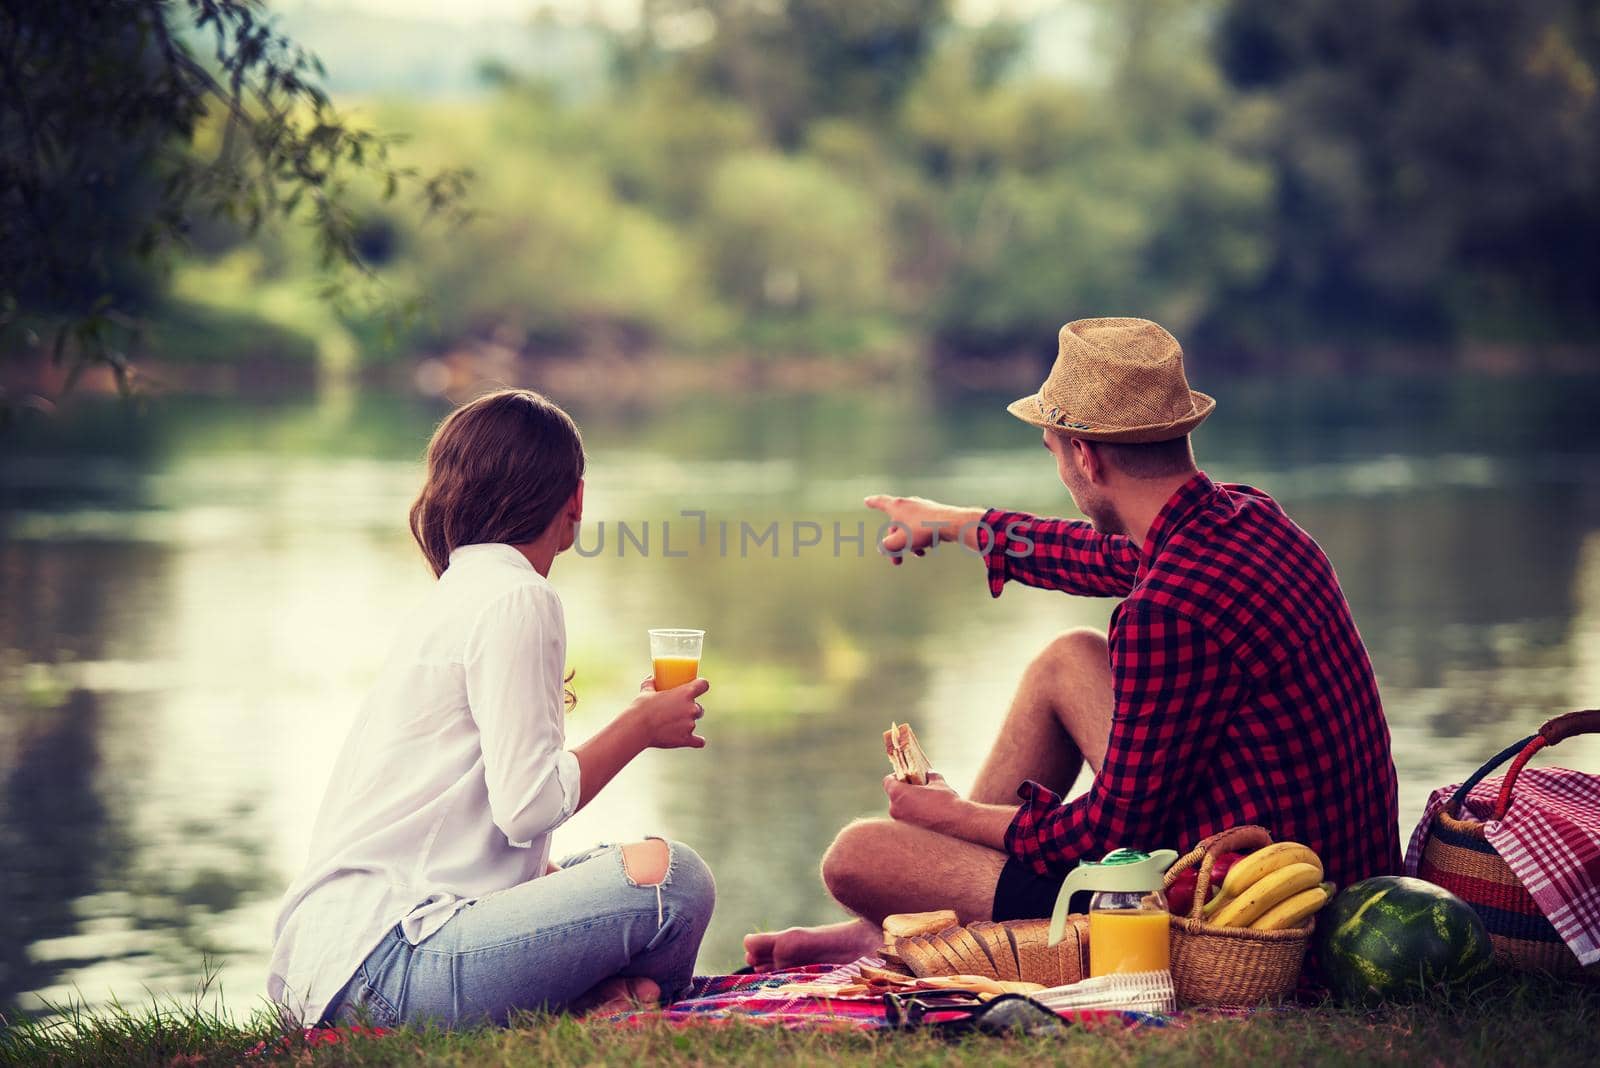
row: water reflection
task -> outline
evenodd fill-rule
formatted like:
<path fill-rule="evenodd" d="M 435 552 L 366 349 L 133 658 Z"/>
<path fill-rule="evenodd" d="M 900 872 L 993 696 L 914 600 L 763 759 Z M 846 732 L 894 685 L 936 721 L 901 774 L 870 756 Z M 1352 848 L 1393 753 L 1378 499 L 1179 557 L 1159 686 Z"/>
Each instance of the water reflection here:
<path fill-rule="evenodd" d="M 403 528 L 422 443 L 439 410 L 407 399 L 346 395 L 260 406 L 177 400 L 136 422 L 102 411 L 35 427 L 0 462 L 0 891 L 11 905 L 0 925 L 0 1007 L 78 991 L 91 1001 L 191 990 L 206 958 L 219 959 L 230 1006 L 243 1010 L 257 999 L 277 892 L 300 862 L 313 809 L 343 729 L 380 662 L 393 620 L 428 583 Z M 892 718 L 913 720 L 935 760 L 958 785 L 970 780 L 1023 664 L 1057 630 L 1105 623 L 1112 604 L 1017 590 L 990 601 L 974 563 L 955 550 L 897 572 L 850 541 L 833 554 L 832 523 L 854 533 L 860 495 L 881 488 L 1058 511 L 1065 499 L 1040 449 L 987 398 L 885 392 L 881 395 L 773 396 L 654 412 L 578 411 L 593 459 L 589 504 L 592 519 L 654 526 L 653 557 L 629 550 L 558 562 L 581 701 L 570 732 L 584 736 L 624 703 L 644 670 L 646 626 L 699 625 L 710 631 L 704 668 L 714 684 L 704 753 L 649 753 L 559 836 L 557 848 L 658 832 L 692 840 L 716 867 L 722 896 L 701 967 L 733 966 L 744 930 L 832 917 L 816 876 L 817 859 L 838 825 L 881 807 L 879 730 Z M 1395 736 L 1407 828 L 1428 793 L 1551 714 L 1595 702 L 1600 689 L 1600 450 L 1588 430 L 1594 383 L 1344 384 L 1239 383 L 1197 442 L 1210 473 L 1267 487 L 1329 550 L 1374 656 Z M 722 557 L 714 534 L 716 522 L 780 523 L 781 544 Z M 714 531 L 707 547 L 693 544 L 682 509 L 705 509 Z M 791 523 L 820 523 L 824 544 L 794 555 Z M 1592 739 L 1563 746 L 1562 762 L 1600 768 Z M 681 560 L 660 556 L 659 525 L 670 520 Z"/>
<path fill-rule="evenodd" d="M 126 851 L 126 838 L 111 827 L 108 809 L 96 785 L 99 768 L 98 738 L 103 714 L 96 696 L 85 690 L 75 690 L 59 706 L 34 709 L 8 717 L 4 791 L 0 801 L 0 840 L 6 861 L 0 872 L 0 892 L 10 907 L 0 911 L 0 990 L 15 992 L 48 986 L 61 969 L 52 962 L 38 959 L 32 945 L 73 935 L 79 925 L 73 902 L 97 891 L 106 860 Z"/>

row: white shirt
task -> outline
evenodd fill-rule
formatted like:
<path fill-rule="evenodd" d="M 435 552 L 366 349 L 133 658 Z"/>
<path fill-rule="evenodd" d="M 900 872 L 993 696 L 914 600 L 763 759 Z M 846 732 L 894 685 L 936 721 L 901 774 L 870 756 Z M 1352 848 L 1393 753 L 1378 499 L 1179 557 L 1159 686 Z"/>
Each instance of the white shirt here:
<path fill-rule="evenodd" d="M 564 746 L 563 678 L 565 635 L 562 606 L 553 588 L 516 549 L 500 543 L 457 547 L 428 598 L 406 622 L 336 761 L 314 826 L 307 867 L 286 894 L 277 920 L 268 983 L 269 996 L 303 1023 L 313 1024 L 367 956 L 398 922 L 412 945 L 425 940 L 471 899 L 539 877 L 547 867 L 550 834 L 576 810 L 580 789 L 579 762 Z"/>

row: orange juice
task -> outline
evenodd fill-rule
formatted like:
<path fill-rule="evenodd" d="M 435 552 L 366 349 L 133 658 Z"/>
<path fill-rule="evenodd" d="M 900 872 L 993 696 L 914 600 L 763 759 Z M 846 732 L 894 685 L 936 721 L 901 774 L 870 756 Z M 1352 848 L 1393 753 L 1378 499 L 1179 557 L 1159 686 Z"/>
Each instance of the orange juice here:
<path fill-rule="evenodd" d="M 1090 910 L 1089 915 L 1090 976 L 1098 976 L 1110 974 L 1165 970 L 1169 968 L 1169 915 L 1166 911 L 1127 909 L 1123 910 Z"/>
<path fill-rule="evenodd" d="M 654 676 L 654 686 L 657 691 L 662 691 L 696 680 L 698 673 L 699 657 L 671 656 L 658 656 L 653 658 Z"/>

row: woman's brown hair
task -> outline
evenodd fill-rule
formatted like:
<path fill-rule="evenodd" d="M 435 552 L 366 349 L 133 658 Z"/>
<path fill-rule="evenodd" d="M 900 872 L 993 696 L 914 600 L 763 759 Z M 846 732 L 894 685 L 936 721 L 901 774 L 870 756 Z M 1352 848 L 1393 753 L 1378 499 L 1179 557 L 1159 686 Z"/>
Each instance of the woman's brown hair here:
<path fill-rule="evenodd" d="M 532 389 L 506 389 L 481 396 L 452 412 L 435 431 L 427 450 L 427 476 L 422 490 L 410 511 L 410 530 L 437 578 L 447 568 L 451 552 L 458 546 L 483 543 L 525 544 L 539 538 L 576 491 L 586 469 L 581 434 L 569 414 Z M 563 690 L 567 708 L 576 705 L 576 695 L 569 685 Z M 574 675 L 570 672 L 562 682 L 570 684 Z"/>
<path fill-rule="evenodd" d="M 577 425 L 562 409 L 534 390 L 507 389 L 480 396 L 444 418 L 427 447 L 427 479 L 410 512 L 410 530 L 436 576 L 442 574 L 455 547 L 481 543 L 525 544 L 539 538 L 576 491 L 586 469 L 582 441 Z"/>

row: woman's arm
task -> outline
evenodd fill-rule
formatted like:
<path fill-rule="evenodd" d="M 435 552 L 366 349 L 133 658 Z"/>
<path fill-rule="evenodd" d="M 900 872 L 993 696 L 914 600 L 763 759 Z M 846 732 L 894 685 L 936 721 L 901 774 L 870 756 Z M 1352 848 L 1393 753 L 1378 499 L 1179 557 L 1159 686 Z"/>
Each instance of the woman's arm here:
<path fill-rule="evenodd" d="M 551 590 L 526 585 L 501 596 L 480 614 L 467 645 L 465 664 L 468 704 L 479 731 L 492 818 L 511 844 L 524 845 L 556 828 L 589 801 L 643 748 L 703 747 L 704 740 L 692 732 L 702 711 L 696 699 L 710 687 L 701 679 L 658 694 L 648 684 L 629 706 L 585 744 L 567 752 L 561 680 L 565 657 L 564 622 L 559 601 Z"/>
<path fill-rule="evenodd" d="M 693 733 L 698 719 L 703 713 L 696 699 L 710 688 L 703 678 L 657 694 L 648 678 L 634 702 L 588 741 L 573 750 L 581 772 L 581 785 L 577 808 L 581 809 L 624 767 L 646 748 L 704 747 L 706 740 Z"/>
<path fill-rule="evenodd" d="M 701 679 L 657 695 L 648 677 L 641 686 L 641 696 L 593 737 L 573 750 L 580 769 L 580 793 L 574 812 L 581 809 L 645 748 L 705 747 L 705 740 L 693 733 L 696 722 L 703 713 L 695 699 L 709 690 L 709 683 Z M 547 864 L 546 875 L 561 869 L 552 862 Z"/>
<path fill-rule="evenodd" d="M 561 676 L 565 658 L 564 622 L 560 604 L 551 589 L 524 585 L 507 591 L 480 612 L 466 644 L 463 663 L 469 711 L 478 728 L 491 818 L 512 845 L 526 845 L 562 824 L 576 809 L 580 791 L 580 770 L 576 757 L 565 750 Z"/>

